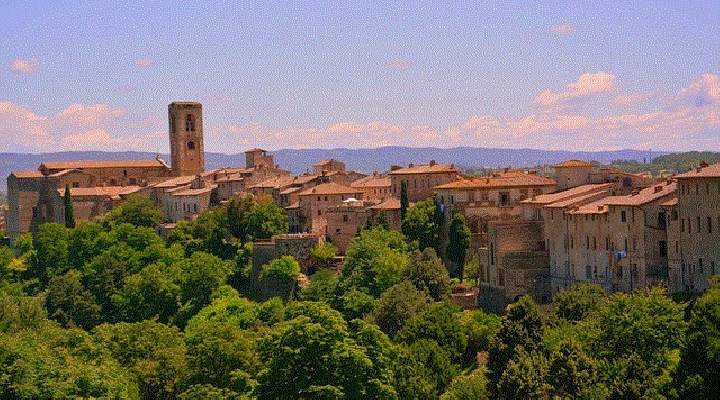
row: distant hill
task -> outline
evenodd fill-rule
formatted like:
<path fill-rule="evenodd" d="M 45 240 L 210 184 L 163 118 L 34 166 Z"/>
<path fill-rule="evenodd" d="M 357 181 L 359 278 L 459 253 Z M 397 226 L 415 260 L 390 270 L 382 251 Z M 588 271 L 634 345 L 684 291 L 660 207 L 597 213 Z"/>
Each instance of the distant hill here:
<path fill-rule="evenodd" d="M 713 164 L 720 162 L 720 152 L 711 152 L 707 151 L 703 152 L 693 151 L 680 153 L 672 153 L 655 157 L 647 164 L 640 163 L 636 160 L 613 160 L 609 166 L 618 168 L 630 173 L 649 171 L 656 175 L 662 172 L 675 173 L 683 173 L 697 166 L 702 162 Z"/>
<path fill-rule="evenodd" d="M 347 168 L 365 173 L 388 171 L 391 165 L 405 166 L 409 163 L 422 164 L 434 160 L 439 163 L 454 164 L 461 169 L 475 168 L 520 167 L 532 167 L 540 165 L 552 165 L 568 159 L 580 159 L 608 164 L 615 160 L 630 160 L 641 161 L 649 155 L 646 151 L 630 150 L 591 152 L 555 151 L 524 149 L 500 149 L 461 147 L 448 149 L 399 147 L 384 147 L 371 149 L 330 149 L 280 150 L 271 152 L 275 157 L 276 164 L 297 174 L 312 170 L 314 164 L 322 160 L 332 158 L 346 162 Z M 0 153 L 0 176 L 7 177 L 12 170 L 36 169 L 44 161 L 55 161 L 125 159 L 151 159 L 156 157 L 157 153 L 143 152 L 94 152 L 63 152 L 34 154 L 12 153 Z M 210 169 L 228 166 L 245 166 L 245 154 L 225 154 L 208 152 L 206 156 L 206 168 Z M 159 154 L 163 159 L 169 162 L 169 154 Z M 668 152 L 653 152 L 654 157 Z M 5 192 L 4 183 L 0 191 Z"/>

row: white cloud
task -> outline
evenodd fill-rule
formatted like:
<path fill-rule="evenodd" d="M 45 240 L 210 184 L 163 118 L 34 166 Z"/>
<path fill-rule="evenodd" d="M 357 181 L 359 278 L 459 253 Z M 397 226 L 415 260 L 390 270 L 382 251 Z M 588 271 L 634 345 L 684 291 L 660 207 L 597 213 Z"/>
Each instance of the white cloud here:
<path fill-rule="evenodd" d="M 550 27 L 550 31 L 555 34 L 562 36 L 564 36 L 573 33 L 577 31 L 577 26 L 573 24 L 559 24 L 557 25 L 553 25 Z"/>
<path fill-rule="evenodd" d="M 394 71 L 406 70 L 411 68 L 413 64 L 409 61 L 403 60 L 394 60 L 386 64 L 386 69 Z"/>
<path fill-rule="evenodd" d="M 113 151 L 158 149 L 158 133 L 145 128 L 146 134 L 121 134 L 116 131 L 137 125 L 130 120 L 125 109 L 112 107 L 105 104 L 86 106 L 79 104 L 73 104 L 56 114 L 48 116 L 38 115 L 28 107 L 7 102 L 0 102 L 0 137 L 4 138 L 2 146 L 3 151 L 42 152 L 69 150 L 104 150 Z"/>
<path fill-rule="evenodd" d="M 593 98 L 609 92 L 615 88 L 615 75 L 601 71 L 596 73 L 587 73 L 580 76 L 577 81 L 568 84 L 563 90 L 556 92 L 547 90 L 538 96 L 535 101 L 536 106 L 548 108 L 554 108 L 558 111 L 568 110 L 582 105 Z"/>
<path fill-rule="evenodd" d="M 16 72 L 22 74 L 34 75 L 38 73 L 39 69 L 39 60 L 36 58 L 24 59 L 16 58 L 11 65 L 11 69 Z"/>
<path fill-rule="evenodd" d="M 135 64 L 143 68 L 151 67 L 154 63 L 154 59 L 146 57 L 140 57 L 142 58 L 138 58 L 135 60 Z"/>

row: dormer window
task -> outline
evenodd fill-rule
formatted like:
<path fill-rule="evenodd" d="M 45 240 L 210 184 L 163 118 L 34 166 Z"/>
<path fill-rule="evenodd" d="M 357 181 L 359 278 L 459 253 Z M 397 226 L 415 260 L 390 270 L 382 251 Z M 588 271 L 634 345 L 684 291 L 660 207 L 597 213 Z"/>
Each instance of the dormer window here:
<path fill-rule="evenodd" d="M 188 114 L 186 115 L 185 124 L 185 131 L 195 131 L 195 119 L 193 115 L 192 114 Z"/>

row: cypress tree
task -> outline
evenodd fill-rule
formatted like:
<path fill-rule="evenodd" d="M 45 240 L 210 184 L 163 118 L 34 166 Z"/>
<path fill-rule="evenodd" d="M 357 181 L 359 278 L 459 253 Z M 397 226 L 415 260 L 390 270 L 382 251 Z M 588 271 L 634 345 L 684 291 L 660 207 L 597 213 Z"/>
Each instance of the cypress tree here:
<path fill-rule="evenodd" d="M 68 184 L 66 184 L 64 198 L 65 220 L 65 228 L 75 228 L 75 221 L 73 204 L 70 192 L 70 188 Z"/>
<path fill-rule="evenodd" d="M 401 221 L 404 220 L 407 213 L 407 210 L 409 206 L 409 202 L 407 190 L 407 183 L 402 181 L 401 186 L 400 203 Z"/>

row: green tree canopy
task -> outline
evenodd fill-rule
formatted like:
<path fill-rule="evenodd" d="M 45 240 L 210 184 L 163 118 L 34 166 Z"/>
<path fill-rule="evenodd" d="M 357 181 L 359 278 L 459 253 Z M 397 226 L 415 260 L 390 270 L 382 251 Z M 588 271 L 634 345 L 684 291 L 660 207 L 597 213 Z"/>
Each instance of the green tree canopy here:
<path fill-rule="evenodd" d="M 154 321 L 145 321 L 137 323 L 104 324 L 95 328 L 93 332 L 95 341 L 108 349 L 115 359 L 133 375 L 138 385 L 141 398 L 149 399 L 175 397 L 183 391 L 187 376 L 186 350 L 182 335 L 176 328 L 170 327 Z"/>
<path fill-rule="evenodd" d="M 402 271 L 401 278 L 409 280 L 416 286 L 418 290 L 425 291 L 436 301 L 445 300 L 450 292 L 450 278 L 447 270 L 437 256 L 433 248 L 429 247 L 421 251 L 416 250 L 412 252 L 410 259 L 406 266 Z"/>
<path fill-rule="evenodd" d="M 408 260 L 408 249 L 401 233 L 393 231 L 388 231 L 380 227 L 369 230 L 363 230 L 359 237 L 354 238 L 346 254 L 346 259 L 341 280 L 342 286 L 348 290 L 354 288 L 366 292 L 376 298 L 391 286 L 400 282 L 401 272 Z"/>
<path fill-rule="evenodd" d="M 425 309 L 432 300 L 428 295 L 423 292 L 418 291 L 416 287 L 409 281 L 404 281 L 391 287 L 381 295 L 373 311 L 367 316 L 366 320 L 376 325 L 384 332 L 392 337 L 402 328 L 406 321 L 416 317 Z"/>
<path fill-rule="evenodd" d="M 157 227 L 162 220 L 162 213 L 153 203 L 151 199 L 146 196 L 138 195 L 129 196 L 117 207 L 100 219 L 101 224 L 107 228 L 112 226 L 124 223 L 128 223 L 137 226 L 152 228 Z"/>
<path fill-rule="evenodd" d="M 402 221 L 402 231 L 409 241 L 417 241 L 419 249 L 423 250 L 429 247 L 438 250 L 439 248 L 439 234 L 442 228 L 441 223 L 438 219 L 438 214 L 439 210 L 433 198 L 418 202 L 408 209 L 405 216 Z"/>
<path fill-rule="evenodd" d="M 605 292 L 599 285 L 593 284 L 574 285 L 571 289 L 564 291 L 556 295 L 552 305 L 553 313 L 557 318 L 569 321 L 576 322 L 583 320 L 593 312 L 599 309 L 607 299 Z"/>

